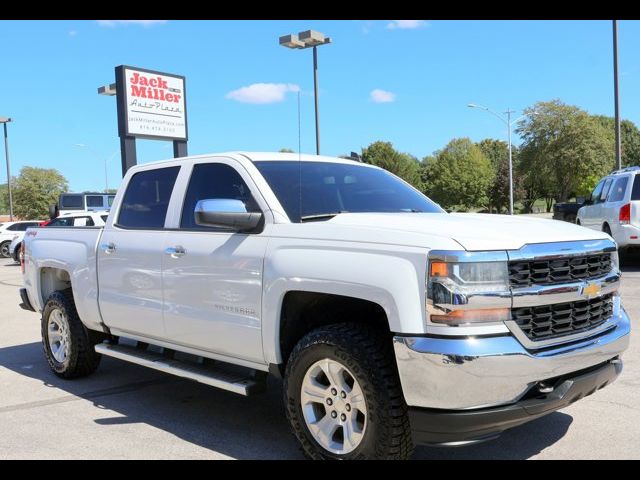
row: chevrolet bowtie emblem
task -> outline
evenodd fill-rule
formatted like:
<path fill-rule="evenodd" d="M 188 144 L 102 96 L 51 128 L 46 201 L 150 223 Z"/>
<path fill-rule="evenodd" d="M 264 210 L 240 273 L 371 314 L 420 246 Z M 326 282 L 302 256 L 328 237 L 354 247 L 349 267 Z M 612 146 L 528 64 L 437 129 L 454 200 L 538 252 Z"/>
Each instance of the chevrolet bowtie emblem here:
<path fill-rule="evenodd" d="M 586 285 L 583 289 L 582 293 L 588 297 L 589 298 L 595 297 L 596 296 L 600 294 L 601 290 L 601 286 L 597 284 L 593 283 Z"/>

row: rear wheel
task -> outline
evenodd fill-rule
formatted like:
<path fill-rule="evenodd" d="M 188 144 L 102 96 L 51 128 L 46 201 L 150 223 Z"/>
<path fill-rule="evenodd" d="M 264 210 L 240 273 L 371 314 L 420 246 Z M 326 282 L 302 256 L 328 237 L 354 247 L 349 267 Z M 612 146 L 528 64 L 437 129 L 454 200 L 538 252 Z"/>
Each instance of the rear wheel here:
<path fill-rule="evenodd" d="M 0 257 L 4 258 L 8 258 L 11 256 L 10 247 L 11 242 L 9 241 L 5 241 L 0 244 Z"/>
<path fill-rule="evenodd" d="M 291 353 L 285 374 L 284 392 L 287 415 L 295 435 L 299 441 L 306 456 L 312 459 L 406 459 L 412 454 L 413 447 L 406 405 L 402 393 L 391 342 L 388 337 L 365 325 L 344 323 L 320 327 L 303 337 Z"/>
<path fill-rule="evenodd" d="M 49 297 L 43 311 L 41 330 L 44 353 L 50 367 L 55 374 L 63 378 L 76 378 L 91 374 L 98 367 L 101 357 L 94 349 L 94 345 L 101 342 L 104 336 L 99 333 L 88 330 L 82 323 L 76 311 L 71 290 L 54 291 Z"/>

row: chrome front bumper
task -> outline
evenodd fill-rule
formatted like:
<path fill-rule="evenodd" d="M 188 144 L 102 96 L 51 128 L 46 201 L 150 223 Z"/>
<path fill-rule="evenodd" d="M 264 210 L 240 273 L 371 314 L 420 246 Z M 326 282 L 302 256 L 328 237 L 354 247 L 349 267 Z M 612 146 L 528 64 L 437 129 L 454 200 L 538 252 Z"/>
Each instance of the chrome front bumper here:
<path fill-rule="evenodd" d="M 406 401 L 410 407 L 417 407 L 452 410 L 462 410 L 504 405 L 516 402 L 540 381 L 575 372 L 607 361 L 621 354 L 629 344 L 630 321 L 624 309 L 619 307 L 614 318 L 615 326 L 599 335 L 566 345 L 562 345 L 536 352 L 528 350 L 513 336 L 447 338 L 394 336 L 394 347 L 400 377 Z"/>

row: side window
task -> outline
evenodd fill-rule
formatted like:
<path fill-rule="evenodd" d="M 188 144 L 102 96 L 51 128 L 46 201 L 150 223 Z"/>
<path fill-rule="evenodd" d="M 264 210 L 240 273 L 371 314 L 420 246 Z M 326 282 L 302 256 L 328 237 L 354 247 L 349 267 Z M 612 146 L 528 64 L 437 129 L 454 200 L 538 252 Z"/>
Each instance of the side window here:
<path fill-rule="evenodd" d="M 640 200 L 640 174 L 636 174 L 634 179 L 632 192 L 631 195 L 631 200 Z"/>
<path fill-rule="evenodd" d="M 593 203 L 598 203 L 604 184 L 604 180 L 598 183 L 598 184 L 593 191 L 591 195 L 591 199 Z"/>
<path fill-rule="evenodd" d="M 260 210 L 248 187 L 238 172 L 231 166 L 219 163 L 208 163 L 194 165 L 183 205 L 180 227 L 191 229 L 210 229 L 195 224 L 194 210 L 198 201 L 206 199 L 235 199 L 243 201 L 248 212 L 256 212 Z"/>
<path fill-rule="evenodd" d="M 121 205 L 117 224 L 122 227 L 137 228 L 163 228 L 170 198 L 180 167 L 176 166 L 145 171 L 135 174 L 130 180 Z"/>
<path fill-rule="evenodd" d="M 94 226 L 94 223 L 91 217 L 76 217 L 73 222 L 73 226 Z"/>
<path fill-rule="evenodd" d="M 60 209 L 79 209 L 79 210 L 83 209 L 83 195 L 76 195 L 68 194 L 66 195 L 61 195 L 60 200 Z"/>
<path fill-rule="evenodd" d="M 73 218 L 65 217 L 60 217 L 51 221 L 47 226 L 50 227 L 66 227 L 73 226 Z"/>
<path fill-rule="evenodd" d="M 609 190 L 613 181 L 613 179 L 609 178 L 610 179 L 606 179 L 601 193 L 597 200 L 596 199 L 596 203 L 601 203 L 605 201 L 609 192 Z"/>
<path fill-rule="evenodd" d="M 17 224 L 10 225 L 6 230 L 13 231 L 19 231 L 20 229 L 21 224 L 17 223 Z"/>
<path fill-rule="evenodd" d="M 625 177 L 618 178 L 610 190 L 608 201 L 611 202 L 618 202 L 623 200 L 625 196 L 626 189 L 628 184 L 629 176 L 623 176 Z"/>
<path fill-rule="evenodd" d="M 103 207 L 103 196 L 87 196 L 86 199 L 87 207 Z"/>

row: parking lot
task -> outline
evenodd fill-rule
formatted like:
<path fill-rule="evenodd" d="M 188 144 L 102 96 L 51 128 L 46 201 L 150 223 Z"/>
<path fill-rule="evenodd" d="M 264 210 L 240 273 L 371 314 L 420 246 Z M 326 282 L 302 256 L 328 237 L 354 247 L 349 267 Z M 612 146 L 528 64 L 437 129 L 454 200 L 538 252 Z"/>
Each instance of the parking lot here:
<path fill-rule="evenodd" d="M 59 379 L 50 372 L 41 352 L 39 315 L 19 309 L 18 287 L 22 284 L 19 266 L 7 259 L 1 259 L 0 267 L 0 459 L 30 458 L 199 459 L 302 459 L 296 442 L 289 432 L 283 409 L 279 382 L 271 380 L 267 394 L 244 397 L 105 357 L 97 372 L 88 378 L 72 381 Z M 640 458 L 640 348 L 638 344 L 638 322 L 640 318 L 640 260 L 633 258 L 623 264 L 624 276 L 622 290 L 623 302 L 633 322 L 631 345 L 624 358 L 625 367 L 621 377 L 612 385 L 567 408 L 507 432 L 501 438 L 484 444 L 456 449 L 417 447 L 414 459 L 524 459 L 533 458 L 556 459 L 603 459 Z"/>

